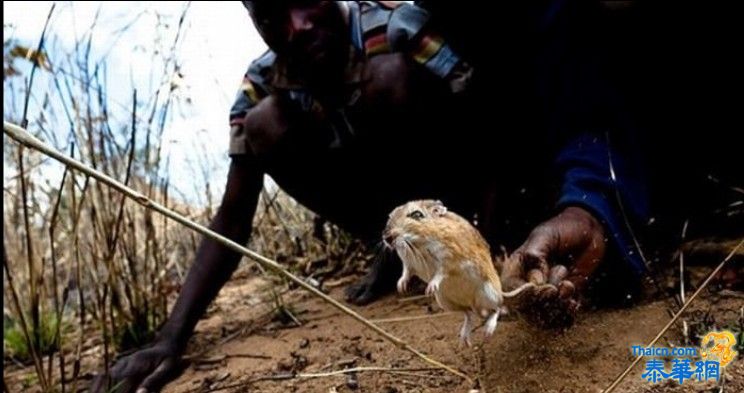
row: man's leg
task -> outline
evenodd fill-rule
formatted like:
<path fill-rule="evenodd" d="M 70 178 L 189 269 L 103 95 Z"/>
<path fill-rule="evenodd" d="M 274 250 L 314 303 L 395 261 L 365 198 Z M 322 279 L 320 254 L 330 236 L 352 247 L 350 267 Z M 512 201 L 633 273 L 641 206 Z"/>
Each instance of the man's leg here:
<path fill-rule="evenodd" d="M 422 112 L 428 101 L 435 101 L 439 93 L 427 94 L 426 89 L 435 91 L 434 83 L 424 83 L 428 75 L 420 68 L 412 64 L 401 53 L 373 57 L 368 64 L 365 75 L 369 81 L 363 88 L 361 98 L 351 112 L 359 131 L 361 156 L 376 168 L 367 181 L 385 189 L 378 192 L 381 200 L 377 202 L 388 210 L 379 212 L 381 226 L 369 228 L 366 236 L 371 244 L 379 244 L 382 226 L 387 215 L 392 208 L 411 199 L 429 196 L 427 188 L 436 182 L 426 180 L 430 174 L 425 170 L 415 169 L 416 165 L 425 168 L 437 152 L 427 148 L 435 137 L 437 130 L 424 130 L 429 126 L 421 121 L 428 116 Z M 360 305 L 366 304 L 396 289 L 396 284 L 402 273 L 402 263 L 395 252 L 380 246 L 367 275 L 346 289 L 346 301 Z M 424 134 L 428 138 L 419 138 Z M 429 104 L 428 109 L 434 108 Z"/>
<path fill-rule="evenodd" d="M 381 248 L 375 255 L 369 272 L 359 281 L 347 287 L 346 292 L 347 301 L 360 305 L 368 304 L 381 296 L 391 292 L 396 288 L 396 284 L 402 273 L 402 263 L 395 253 Z"/>

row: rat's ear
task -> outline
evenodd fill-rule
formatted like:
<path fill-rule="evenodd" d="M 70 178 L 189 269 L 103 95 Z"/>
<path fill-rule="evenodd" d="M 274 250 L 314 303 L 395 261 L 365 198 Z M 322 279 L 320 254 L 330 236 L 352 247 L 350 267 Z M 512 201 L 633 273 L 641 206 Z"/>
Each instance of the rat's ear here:
<path fill-rule="evenodd" d="M 447 213 L 447 209 L 440 200 L 437 200 L 432 208 L 433 215 L 434 214 L 438 216 L 442 216 L 446 214 Z"/>

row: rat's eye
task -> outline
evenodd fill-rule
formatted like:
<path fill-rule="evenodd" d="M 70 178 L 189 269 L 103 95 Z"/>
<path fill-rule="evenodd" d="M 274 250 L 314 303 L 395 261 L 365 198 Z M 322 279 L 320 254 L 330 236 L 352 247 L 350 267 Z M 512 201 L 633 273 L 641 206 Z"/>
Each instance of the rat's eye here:
<path fill-rule="evenodd" d="M 412 218 L 416 220 L 420 220 L 420 219 L 424 218 L 424 214 L 419 210 L 416 210 L 408 214 L 408 217 Z"/>

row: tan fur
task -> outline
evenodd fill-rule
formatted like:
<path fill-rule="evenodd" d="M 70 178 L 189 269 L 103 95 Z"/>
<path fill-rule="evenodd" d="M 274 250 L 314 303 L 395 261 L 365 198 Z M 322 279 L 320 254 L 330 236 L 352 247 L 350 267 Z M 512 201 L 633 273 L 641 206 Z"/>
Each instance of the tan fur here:
<path fill-rule="evenodd" d="M 441 202 L 432 200 L 418 200 L 409 202 L 393 210 L 389 217 L 383 236 L 387 246 L 395 249 L 403 262 L 404 272 L 399 282 L 399 290 L 405 290 L 408 276 L 417 276 L 428 283 L 427 292 L 433 294 L 440 305 L 445 309 L 466 312 L 466 318 L 461 334 L 461 339 L 467 343 L 473 315 L 490 316 L 486 334 L 491 334 L 495 327 L 503 296 L 501 283 L 493 262 L 489 246 L 478 230 L 465 219 L 457 214 L 448 210 Z M 436 284 L 437 276 L 441 276 L 440 282 Z"/>

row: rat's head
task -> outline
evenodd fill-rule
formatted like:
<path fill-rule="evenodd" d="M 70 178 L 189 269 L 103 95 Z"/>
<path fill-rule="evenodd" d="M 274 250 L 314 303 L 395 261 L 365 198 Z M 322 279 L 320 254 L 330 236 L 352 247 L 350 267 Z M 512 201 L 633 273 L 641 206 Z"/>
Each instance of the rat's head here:
<path fill-rule="evenodd" d="M 445 222 L 450 221 L 452 213 L 448 213 L 447 209 L 439 200 L 419 200 L 409 202 L 396 208 L 391 212 L 385 229 L 383 232 L 383 242 L 387 247 L 397 249 L 400 247 L 410 246 L 415 247 L 435 235 Z"/>

